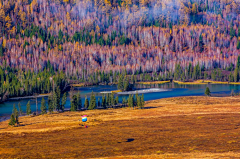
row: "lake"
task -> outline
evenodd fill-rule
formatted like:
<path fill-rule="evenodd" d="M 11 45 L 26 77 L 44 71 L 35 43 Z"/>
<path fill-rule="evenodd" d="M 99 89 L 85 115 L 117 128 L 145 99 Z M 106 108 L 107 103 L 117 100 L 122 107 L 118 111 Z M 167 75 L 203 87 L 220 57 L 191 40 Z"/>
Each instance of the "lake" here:
<path fill-rule="evenodd" d="M 144 100 L 146 101 L 158 99 L 171 97 L 186 96 L 203 96 L 206 88 L 207 86 L 209 87 L 212 94 L 212 95 L 217 96 L 226 96 L 230 95 L 230 94 L 233 89 L 235 93 L 239 93 L 240 87 L 240 85 L 226 85 L 220 84 L 198 85 L 181 85 L 174 83 L 165 83 L 167 84 L 145 85 L 137 85 L 136 88 L 139 92 L 144 92 Z M 14 103 L 17 106 L 19 102 L 24 113 L 26 112 L 26 105 L 29 100 L 31 104 L 31 108 L 32 112 L 37 110 L 36 109 L 36 103 L 35 99 L 24 99 L 20 100 L 8 101 L 2 104 L 0 104 L 0 117 L 7 116 L 8 116 L 12 113 L 13 105 Z M 82 102 L 83 104 L 85 99 L 85 95 L 89 98 L 92 91 L 94 92 L 96 96 L 96 100 L 101 99 L 102 95 L 101 91 L 102 92 L 108 92 L 113 90 L 117 90 L 117 85 L 107 86 L 109 85 L 105 86 L 92 86 L 75 88 L 75 94 L 79 91 L 82 97 Z M 68 95 L 67 102 L 64 108 L 69 109 L 70 107 L 70 100 Z M 119 96 L 120 103 L 123 97 L 127 98 L 130 95 L 126 94 L 117 95 Z M 40 110 L 41 102 L 41 98 L 38 98 L 38 110 Z M 47 97 L 45 97 L 46 102 L 47 101 Z M 141 93 L 138 94 L 141 95 Z"/>

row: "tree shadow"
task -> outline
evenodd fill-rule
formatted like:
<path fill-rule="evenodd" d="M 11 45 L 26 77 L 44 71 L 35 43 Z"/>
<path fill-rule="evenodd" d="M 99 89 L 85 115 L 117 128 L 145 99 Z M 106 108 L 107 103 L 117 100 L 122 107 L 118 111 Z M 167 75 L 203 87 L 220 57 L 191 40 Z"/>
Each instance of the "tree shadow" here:
<path fill-rule="evenodd" d="M 131 142 L 135 140 L 133 138 L 129 138 L 129 140 L 128 138 L 126 142 Z"/>
<path fill-rule="evenodd" d="M 144 107 L 144 109 L 148 109 L 159 108 L 157 107 L 150 106 L 148 107 Z M 162 107 L 164 106 L 159 106 Z"/>

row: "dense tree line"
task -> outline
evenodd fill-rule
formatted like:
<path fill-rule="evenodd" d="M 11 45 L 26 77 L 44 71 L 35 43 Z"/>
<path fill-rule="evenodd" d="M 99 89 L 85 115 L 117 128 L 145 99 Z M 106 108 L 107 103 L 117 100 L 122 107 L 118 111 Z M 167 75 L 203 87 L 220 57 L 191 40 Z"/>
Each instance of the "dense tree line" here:
<path fill-rule="evenodd" d="M 7 98 L 11 97 L 26 96 L 33 95 L 36 93 L 38 94 L 49 93 L 54 89 L 52 88 L 57 87 L 62 91 L 65 87 L 67 83 L 65 74 L 61 71 L 62 72 L 56 72 L 49 73 L 49 69 L 45 69 L 42 71 L 37 73 L 29 71 L 22 71 L 18 69 L 10 68 L 9 66 L 5 68 L 0 67 L 0 87 L 1 101 L 5 101 Z"/>

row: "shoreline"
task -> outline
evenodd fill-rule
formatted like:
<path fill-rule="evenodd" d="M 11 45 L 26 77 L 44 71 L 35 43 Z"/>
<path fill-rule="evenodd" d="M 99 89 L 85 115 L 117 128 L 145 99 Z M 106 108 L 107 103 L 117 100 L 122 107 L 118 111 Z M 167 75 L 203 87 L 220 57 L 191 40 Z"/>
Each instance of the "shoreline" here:
<path fill-rule="evenodd" d="M 178 84 L 181 85 L 200 85 L 215 84 L 219 84 L 234 85 L 240 85 L 240 82 L 226 82 L 218 81 L 206 80 L 202 80 L 198 79 L 200 80 L 196 80 L 192 82 L 185 82 L 174 80 L 173 81 L 173 82 Z"/>
<path fill-rule="evenodd" d="M 16 100 L 27 99 L 34 98 L 38 97 L 36 98 L 48 96 L 52 94 L 50 93 L 47 94 L 40 94 L 36 96 L 31 96 L 17 97 L 13 97 L 8 99 L 7 101 Z"/>

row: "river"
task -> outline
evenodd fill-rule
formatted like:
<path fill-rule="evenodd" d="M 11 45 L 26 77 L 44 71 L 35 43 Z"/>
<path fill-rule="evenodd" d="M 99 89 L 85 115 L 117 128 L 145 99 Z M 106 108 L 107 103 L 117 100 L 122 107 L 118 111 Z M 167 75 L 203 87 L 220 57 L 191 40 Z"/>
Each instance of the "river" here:
<path fill-rule="evenodd" d="M 212 95 L 217 96 L 226 96 L 230 95 L 230 94 L 233 89 L 235 93 L 239 93 L 240 87 L 240 85 L 230 85 L 220 84 L 198 85 L 181 85 L 174 83 L 165 83 L 167 84 L 147 85 L 140 85 L 136 86 L 136 88 L 141 96 L 141 92 L 143 92 L 145 101 L 171 97 L 186 96 L 203 96 L 206 88 L 207 86 L 209 87 L 212 94 Z M 13 105 L 14 103 L 17 106 L 19 102 L 24 113 L 26 112 L 26 105 L 29 100 L 31 104 L 31 109 L 32 111 L 36 111 L 36 103 L 35 99 L 22 99 L 20 100 L 16 100 L 8 101 L 2 104 L 0 104 L 0 118 L 8 116 L 12 113 Z M 113 90 L 117 90 L 117 85 L 114 85 L 110 86 L 92 86 L 75 88 L 75 94 L 79 91 L 82 97 L 82 103 L 84 103 L 85 97 L 86 94 L 89 99 L 92 91 L 94 92 L 96 96 L 96 100 L 101 99 L 102 93 L 100 92 L 108 92 Z M 124 97 L 128 98 L 128 94 L 118 94 L 120 103 L 122 99 Z M 65 104 L 65 106 L 66 110 L 70 108 L 70 100 L 68 95 L 66 106 Z M 38 110 L 40 110 L 41 103 L 41 99 L 43 97 L 38 98 Z M 45 97 L 46 102 L 47 101 L 47 97 Z"/>

